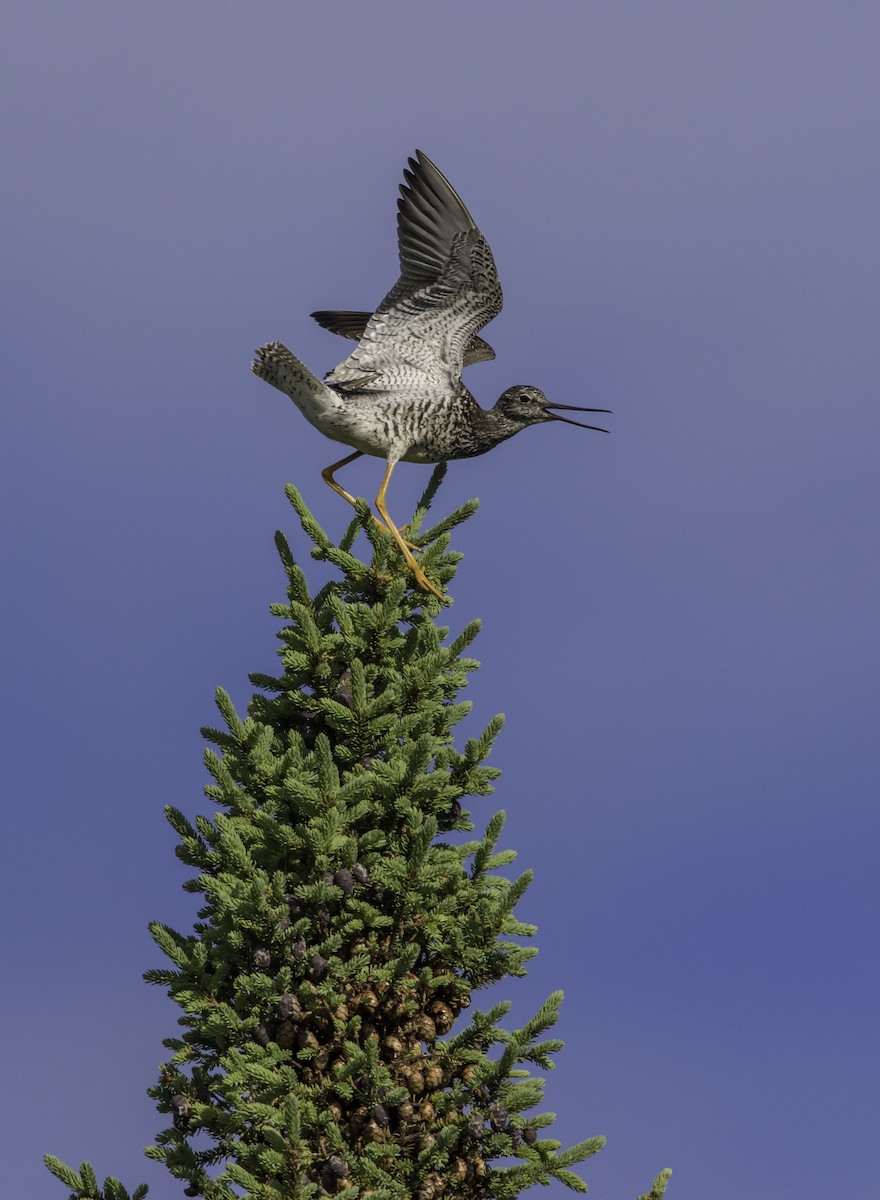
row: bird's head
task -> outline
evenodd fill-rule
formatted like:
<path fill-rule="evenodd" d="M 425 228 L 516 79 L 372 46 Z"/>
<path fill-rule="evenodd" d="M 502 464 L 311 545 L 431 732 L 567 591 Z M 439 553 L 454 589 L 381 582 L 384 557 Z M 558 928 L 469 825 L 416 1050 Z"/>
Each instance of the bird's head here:
<path fill-rule="evenodd" d="M 556 410 L 587 412 L 609 412 L 610 410 L 583 407 L 550 402 L 540 389 L 527 385 L 519 385 L 507 389 L 495 403 L 495 411 L 505 419 L 521 428 L 548 421 L 562 421 L 585 428 L 603 432 L 608 430 L 582 423 L 560 415 Z"/>

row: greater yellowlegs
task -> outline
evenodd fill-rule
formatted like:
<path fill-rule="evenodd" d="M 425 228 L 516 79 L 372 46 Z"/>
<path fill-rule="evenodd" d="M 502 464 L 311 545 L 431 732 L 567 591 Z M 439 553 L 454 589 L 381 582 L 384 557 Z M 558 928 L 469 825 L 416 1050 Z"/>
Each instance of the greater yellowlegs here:
<path fill-rule="evenodd" d="M 386 468 L 375 502 L 381 521 L 399 547 L 419 587 L 444 600 L 444 595 L 427 577 L 388 512 L 386 496 L 396 462 L 432 463 L 481 455 L 528 426 L 555 420 L 607 432 L 560 415 L 558 411 L 605 412 L 609 410 L 553 403 L 536 387 L 520 385 L 507 389 L 490 410 L 482 409 L 462 382 L 463 366 L 495 357 L 491 348 L 476 334 L 502 310 L 502 294 L 491 250 L 455 190 L 428 157 L 419 151 L 409 163 L 398 204 L 399 280 L 374 312 L 324 311 L 311 314 L 326 328 L 358 341 L 357 349 L 321 381 L 279 341 L 260 347 L 251 368 L 258 376 L 289 396 L 308 420 L 327 437 L 354 448 L 353 452 L 321 472 L 328 485 L 353 506 L 356 500 L 333 477 L 338 469 L 365 454 L 386 459 Z"/>

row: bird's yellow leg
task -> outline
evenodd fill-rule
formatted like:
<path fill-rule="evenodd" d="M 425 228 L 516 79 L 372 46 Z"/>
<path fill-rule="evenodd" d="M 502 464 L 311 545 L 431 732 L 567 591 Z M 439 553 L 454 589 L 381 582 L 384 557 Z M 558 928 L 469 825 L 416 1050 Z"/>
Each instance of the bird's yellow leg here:
<path fill-rule="evenodd" d="M 449 599 L 429 581 L 410 551 L 409 545 L 403 537 L 391 519 L 387 509 L 386 496 L 388 487 L 395 463 L 389 460 L 376 501 L 376 506 L 391 535 L 397 543 L 409 568 L 414 576 L 419 587 L 428 592 L 433 594 L 446 604 Z"/>
<path fill-rule="evenodd" d="M 322 478 L 333 490 L 353 507 L 357 507 L 355 498 L 340 485 L 334 478 L 335 471 L 352 462 L 359 457 L 363 456 L 363 452 L 356 450 L 351 454 L 329 466 L 322 471 Z M 373 515 L 374 522 L 385 532 L 392 532 L 391 527 Z M 421 548 L 404 539 L 409 550 L 418 552 Z"/>
<path fill-rule="evenodd" d="M 322 471 L 322 477 L 327 484 L 339 495 L 353 507 L 356 506 L 355 498 L 340 485 L 336 481 L 334 478 L 335 471 L 357 459 L 363 455 L 363 452 L 356 450 L 353 453 L 334 463 L 329 466 Z"/>

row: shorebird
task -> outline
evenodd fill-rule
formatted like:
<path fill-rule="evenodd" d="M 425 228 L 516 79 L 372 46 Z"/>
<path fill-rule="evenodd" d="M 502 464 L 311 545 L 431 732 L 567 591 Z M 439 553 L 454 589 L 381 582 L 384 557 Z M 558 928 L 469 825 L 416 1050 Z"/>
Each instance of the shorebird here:
<path fill-rule="evenodd" d="M 395 465 L 401 461 L 427 464 L 481 455 L 528 426 L 557 420 L 602 432 L 608 431 L 560 415 L 557 410 L 595 413 L 609 410 L 550 402 L 539 388 L 522 384 L 507 389 L 490 410 L 481 407 L 461 381 L 464 366 L 496 357 L 492 348 L 476 334 L 502 310 L 502 293 L 491 249 L 453 187 L 426 155 L 418 150 L 405 169 L 398 202 L 399 279 L 373 313 L 324 310 L 311 314 L 323 327 L 359 342 L 352 354 L 320 380 L 278 340 L 258 348 L 252 371 L 292 399 L 308 421 L 329 438 L 355 448 L 352 453 L 322 470 L 323 480 L 352 506 L 356 499 L 333 478 L 337 470 L 365 454 L 386 459 L 386 467 L 376 500 L 377 521 L 395 540 L 419 587 L 446 602 L 448 598 L 428 579 L 413 554 L 418 548 L 407 541 L 388 513 L 387 490 Z"/>

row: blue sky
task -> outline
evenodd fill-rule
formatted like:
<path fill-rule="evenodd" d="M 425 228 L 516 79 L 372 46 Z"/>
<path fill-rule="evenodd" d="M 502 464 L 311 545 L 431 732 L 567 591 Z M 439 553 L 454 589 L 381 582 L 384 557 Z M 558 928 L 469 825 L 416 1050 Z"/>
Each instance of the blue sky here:
<path fill-rule="evenodd" d="M 308 320 L 312 308 L 373 306 L 396 278 L 394 203 L 405 159 L 418 145 L 448 174 L 494 248 L 507 304 L 486 333 L 499 357 L 469 370 L 467 383 L 486 406 L 509 384 L 534 383 L 559 402 L 613 408 L 610 438 L 554 425 L 527 431 L 485 457 L 452 465 L 437 511 L 479 495 L 483 507 L 461 532 L 452 629 L 482 616 L 473 728 L 501 709 L 508 717 L 493 760 L 505 772 L 484 812 L 509 811 L 505 841 L 537 877 L 519 912 L 539 925 L 540 957 L 509 993 L 522 1020 L 557 986 L 566 991 L 561 1034 L 568 1043 L 547 1086 L 561 1137 L 609 1136 L 585 1173 L 596 1200 L 632 1200 L 668 1164 L 674 1200 L 868 1195 L 876 1182 L 879 969 L 876 964 L 878 792 L 878 425 L 880 12 L 866 3 L 351 3 L 35 3 L 9 11 L 0 50 L 4 229 L 2 467 L 4 714 L 4 1169 L 8 1194 L 60 1200 L 63 1190 L 39 1165 L 44 1150 L 174 1195 L 174 1183 L 140 1154 L 160 1124 L 147 1096 L 177 1012 L 139 973 L 159 961 L 145 928 L 151 918 L 186 928 L 194 915 L 161 806 L 203 812 L 200 725 L 213 722 L 215 684 L 247 703 L 247 672 L 272 670 L 276 623 L 266 607 L 284 591 L 271 536 L 280 527 L 306 552 L 282 486 L 294 481 L 331 532 L 349 518 L 318 472 L 341 453 L 247 370 L 253 347 L 278 336 L 320 374 L 342 358 L 346 346 Z M 402 465 L 390 490 L 391 513 L 405 520 L 428 472 Z M 365 459 L 347 470 L 347 487 L 374 496 L 382 465 Z"/>

